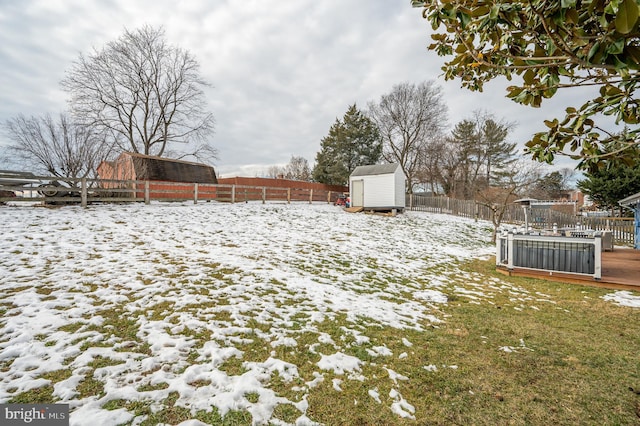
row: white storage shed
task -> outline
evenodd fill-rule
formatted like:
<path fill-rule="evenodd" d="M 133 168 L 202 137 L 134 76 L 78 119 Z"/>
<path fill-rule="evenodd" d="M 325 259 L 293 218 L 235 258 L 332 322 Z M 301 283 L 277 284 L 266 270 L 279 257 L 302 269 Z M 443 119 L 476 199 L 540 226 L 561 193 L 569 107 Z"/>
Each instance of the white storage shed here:
<path fill-rule="evenodd" d="M 406 177 L 399 164 L 395 163 L 391 164 L 387 164 L 360 166 L 356 167 L 349 179 L 350 195 L 352 207 L 362 207 L 366 210 L 389 210 L 396 209 L 402 211 L 405 207 L 405 193 Z"/>

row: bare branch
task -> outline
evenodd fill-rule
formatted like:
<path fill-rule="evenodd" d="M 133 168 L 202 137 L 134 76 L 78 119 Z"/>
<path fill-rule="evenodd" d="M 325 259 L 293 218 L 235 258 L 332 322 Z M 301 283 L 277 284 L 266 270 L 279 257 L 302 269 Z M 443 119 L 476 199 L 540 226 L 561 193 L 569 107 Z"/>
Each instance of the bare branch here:
<path fill-rule="evenodd" d="M 72 95 L 70 102 L 74 116 L 81 120 L 83 124 L 94 126 L 114 138 L 114 143 L 120 149 L 151 155 L 164 155 L 171 152 L 184 156 L 195 156 L 213 132 L 215 118 L 206 109 L 204 90 L 208 85 L 200 76 L 198 63 L 189 52 L 166 43 L 163 30 L 146 26 L 134 31 L 126 31 L 120 38 L 87 56 L 81 55 L 68 72 L 61 85 Z"/>
<path fill-rule="evenodd" d="M 391 93 L 382 96 L 379 103 L 369 103 L 369 114 L 378 127 L 384 141 L 383 157 L 386 161 L 399 163 L 408 179 L 408 191 L 413 190 L 424 152 L 429 149 L 429 145 L 435 142 L 440 138 L 447 123 L 447 109 L 442 97 L 442 89 L 431 80 L 418 85 L 406 83 L 394 86 Z"/>
<path fill-rule="evenodd" d="M 16 157 L 23 160 L 32 169 L 63 178 L 79 178 L 86 177 L 94 173 L 98 164 L 107 157 L 112 147 L 106 141 L 104 135 L 97 133 L 91 128 L 74 122 L 65 114 L 61 114 L 56 122 L 50 115 L 28 118 L 22 115 L 7 121 L 5 127 L 12 141 L 11 150 Z"/>

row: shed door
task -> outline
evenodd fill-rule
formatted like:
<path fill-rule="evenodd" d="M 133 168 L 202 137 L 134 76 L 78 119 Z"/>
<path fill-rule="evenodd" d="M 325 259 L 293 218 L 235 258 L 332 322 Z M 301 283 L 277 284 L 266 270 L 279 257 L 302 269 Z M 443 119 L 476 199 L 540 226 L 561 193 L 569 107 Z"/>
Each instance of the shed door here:
<path fill-rule="evenodd" d="M 353 180 L 352 183 L 352 194 L 350 194 L 351 198 L 351 205 L 354 207 L 364 207 L 364 180 Z"/>

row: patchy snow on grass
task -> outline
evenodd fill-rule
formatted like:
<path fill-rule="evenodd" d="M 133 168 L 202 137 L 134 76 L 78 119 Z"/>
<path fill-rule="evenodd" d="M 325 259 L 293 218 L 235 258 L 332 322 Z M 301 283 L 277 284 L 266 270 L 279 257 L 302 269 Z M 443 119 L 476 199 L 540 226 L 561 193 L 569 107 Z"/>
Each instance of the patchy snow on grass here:
<path fill-rule="evenodd" d="M 489 224 L 449 216 L 412 212 L 393 217 L 349 213 L 329 205 L 288 204 L 155 203 L 53 208 L 2 206 L 0 214 L 3 230 L 3 249 L 0 253 L 0 308 L 3 313 L 0 323 L 0 403 L 6 403 L 22 393 L 51 385 L 54 400 L 70 404 L 70 422 L 74 425 L 141 423 L 145 416 L 136 415 L 135 403 L 150 406 L 153 413 L 161 411 L 168 401 L 193 413 L 217 409 L 221 417 L 233 410 L 249 411 L 255 424 L 286 424 L 274 416 L 275 407 L 287 403 L 299 411 L 298 424 L 314 424 L 307 416 L 307 393 L 326 379 L 339 391 L 343 379 L 367 381 L 363 373 L 366 361 L 343 352 L 353 345 L 369 345 L 370 356 L 392 356 L 387 347 L 373 344 L 360 326 L 390 327 L 399 330 L 422 330 L 441 321 L 436 305 L 448 303 L 444 290 L 477 300 L 490 300 L 493 292 L 505 291 L 505 285 L 498 279 L 481 288 L 480 277 L 456 269 L 456 261 L 492 254 Z M 320 357 L 312 373 L 301 375 L 301 366 L 282 360 L 284 353 L 307 351 Z M 416 418 L 413 406 L 394 389 L 388 407 L 400 417 Z M 338 340 L 319 327 L 323 322 L 341 321 Z M 387 368 L 391 385 L 412 380 Z M 533 298 L 515 288 L 514 299 Z M 249 358 L 249 351 L 265 354 L 258 360 Z M 383 404 L 376 388 L 368 395 Z M 183 424 L 201 424 L 196 418 Z M 286 398 L 280 389 L 290 390 Z"/>
<path fill-rule="evenodd" d="M 603 296 L 604 300 L 613 302 L 619 304 L 617 305 L 632 307 L 636 308 L 640 308 L 640 296 L 637 296 L 628 291 L 616 291 L 616 292 Z"/>
<path fill-rule="evenodd" d="M 331 355 L 322 355 L 321 359 L 317 364 L 320 369 L 333 371 L 336 375 L 342 375 L 346 373 L 359 371 L 362 364 L 362 362 L 359 358 L 339 352 Z"/>
<path fill-rule="evenodd" d="M 372 389 L 368 390 L 368 394 L 378 403 L 381 404 L 382 402 L 380 398 L 380 394 L 377 388 Z"/>
<path fill-rule="evenodd" d="M 391 405 L 391 410 L 396 414 L 401 417 L 410 419 L 415 420 L 415 415 L 414 417 L 415 410 L 414 406 L 407 402 L 402 396 L 396 389 L 392 389 L 389 394 L 389 397 L 395 401 Z"/>
<path fill-rule="evenodd" d="M 519 352 L 523 350 L 533 351 L 533 349 L 527 347 L 524 341 L 524 339 L 520 339 L 519 347 L 518 345 L 517 347 L 511 346 L 502 346 L 497 349 L 501 351 L 509 353 L 515 353 Z"/>

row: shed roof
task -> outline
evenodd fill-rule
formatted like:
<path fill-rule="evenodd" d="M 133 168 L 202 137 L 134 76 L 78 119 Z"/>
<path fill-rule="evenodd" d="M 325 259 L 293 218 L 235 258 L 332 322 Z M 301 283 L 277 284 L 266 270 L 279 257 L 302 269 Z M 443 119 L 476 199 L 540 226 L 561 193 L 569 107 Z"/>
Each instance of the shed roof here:
<path fill-rule="evenodd" d="M 373 165 L 357 166 L 352 173 L 351 176 L 367 176 L 372 175 L 393 174 L 400 167 L 400 163 L 391 163 L 389 164 L 381 164 Z"/>
<path fill-rule="evenodd" d="M 619 204 L 623 206 L 631 207 L 640 202 L 640 193 L 636 193 L 619 201 Z"/>
<path fill-rule="evenodd" d="M 136 175 L 136 179 L 145 180 L 155 180 L 179 182 L 211 183 L 216 184 L 217 180 L 213 167 L 205 164 L 154 156 L 145 155 L 136 153 L 126 152 L 121 155 L 131 157 Z"/>

